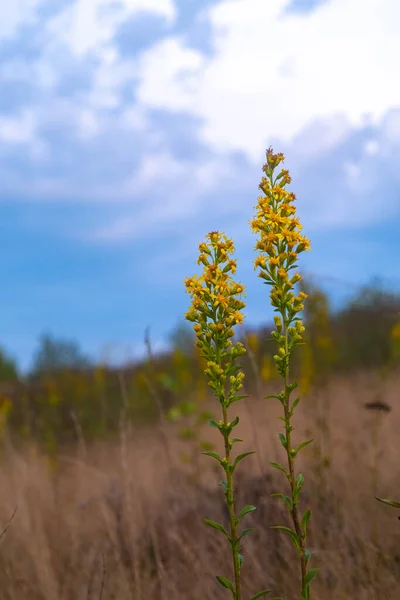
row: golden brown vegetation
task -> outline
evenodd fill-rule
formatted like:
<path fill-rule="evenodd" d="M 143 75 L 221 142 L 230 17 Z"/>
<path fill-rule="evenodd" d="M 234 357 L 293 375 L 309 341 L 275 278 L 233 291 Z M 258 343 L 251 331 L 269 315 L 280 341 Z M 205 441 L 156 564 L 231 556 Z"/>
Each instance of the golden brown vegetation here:
<path fill-rule="evenodd" d="M 223 538 L 211 535 L 203 522 L 204 515 L 226 524 L 227 518 L 223 495 L 216 484 L 219 478 L 207 457 L 200 456 L 201 476 L 195 484 L 187 478 L 187 468 L 178 457 L 186 444 L 177 439 L 175 424 L 164 425 L 164 438 L 152 430 L 123 429 L 119 440 L 80 445 L 64 451 L 53 464 L 32 445 L 19 451 L 6 435 L 1 465 L 0 517 L 3 529 L 17 506 L 13 522 L 1 540 L 0 569 L 0 596 L 2 600 L 150 599 L 175 600 L 213 600 L 227 596 L 215 580 L 215 572 L 230 572 L 231 566 Z M 377 486 L 382 497 L 397 497 L 400 486 L 398 467 L 398 433 L 400 425 L 400 410 L 398 400 L 398 375 L 388 378 L 383 387 L 377 374 L 369 372 L 345 377 L 336 377 L 323 389 L 304 398 L 295 418 L 298 435 L 312 431 L 319 445 L 323 444 L 325 433 L 318 428 L 320 405 L 329 400 L 330 413 L 323 418 L 329 430 L 329 446 L 323 449 L 329 456 L 321 475 L 320 455 L 310 445 L 298 459 L 308 484 L 303 494 L 313 513 L 309 543 L 317 566 L 324 565 L 314 583 L 313 596 L 316 600 L 398 600 L 400 585 L 400 527 L 394 510 L 376 502 L 374 495 Z M 241 419 L 237 430 L 250 449 L 254 448 L 255 430 L 261 459 L 249 457 L 245 476 L 238 470 L 236 493 L 240 504 L 253 503 L 258 509 L 247 517 L 248 526 L 255 526 L 256 532 L 243 541 L 246 558 L 243 570 L 243 592 L 246 596 L 268 586 L 288 598 L 296 597 L 298 574 L 293 565 L 292 545 L 287 538 L 269 527 L 289 519 L 287 513 L 271 495 L 281 488 L 281 475 L 268 467 L 268 461 L 279 459 L 281 450 L 277 436 L 279 408 L 273 400 L 263 400 L 252 397 L 237 409 Z M 377 430 L 375 410 L 366 410 L 364 405 L 376 402 L 378 391 L 380 401 L 392 406 L 391 413 L 383 413 Z M 279 381 L 263 385 L 264 394 L 279 391 Z M 219 448 L 219 434 L 210 430 L 210 440 Z"/>

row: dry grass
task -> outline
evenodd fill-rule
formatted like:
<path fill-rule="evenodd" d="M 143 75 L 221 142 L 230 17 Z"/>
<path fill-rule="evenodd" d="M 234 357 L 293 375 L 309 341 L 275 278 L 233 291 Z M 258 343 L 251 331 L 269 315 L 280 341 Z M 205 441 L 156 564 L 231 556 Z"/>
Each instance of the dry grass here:
<path fill-rule="evenodd" d="M 169 454 L 161 437 L 149 432 L 127 431 L 119 443 L 79 448 L 60 458 L 58 470 L 51 470 L 45 460 L 34 450 L 22 453 L 6 444 L 1 470 L 0 517 L 4 528 L 16 505 L 18 509 L 12 524 L 1 540 L 0 569 L 0 600 L 61 600 L 110 599 L 213 600 L 226 598 L 226 592 L 216 582 L 214 573 L 230 574 L 230 559 L 221 535 L 210 533 L 201 520 L 206 517 L 226 523 L 223 494 L 216 484 L 220 477 L 211 471 L 212 459 L 202 457 L 205 474 L 200 486 L 189 484 L 177 457 L 179 448 L 172 427 L 167 433 Z M 400 588 L 400 524 L 395 510 L 378 503 L 373 496 L 371 469 L 374 454 L 371 444 L 373 413 L 362 408 L 365 403 L 374 400 L 374 380 L 372 374 L 333 381 L 320 399 L 305 398 L 294 422 L 300 439 L 308 428 L 318 441 L 317 418 L 320 409 L 330 397 L 331 407 L 329 418 L 330 443 L 323 448 L 330 453 L 331 467 L 320 475 L 311 445 L 298 460 L 308 483 L 302 500 L 313 509 L 311 540 L 315 566 L 322 566 L 314 588 L 314 600 L 398 600 Z M 272 401 L 253 399 L 251 407 L 266 474 L 262 474 L 256 458 L 249 459 L 253 468 L 244 476 L 238 475 L 237 491 L 239 503 L 248 502 L 257 505 L 257 511 L 247 518 L 246 526 L 256 526 L 257 532 L 244 540 L 243 592 L 245 597 L 267 586 L 288 599 L 297 597 L 298 574 L 293 566 L 293 548 L 283 534 L 268 527 L 273 524 L 287 522 L 287 513 L 270 494 L 281 489 L 282 477 L 267 465 L 269 460 L 283 459 L 277 440 L 279 406 Z M 398 468 L 400 417 L 397 379 L 393 379 L 382 394 L 393 410 L 382 419 L 379 477 L 379 495 L 386 497 L 399 497 L 400 477 Z M 253 447 L 250 414 L 245 405 L 238 408 L 241 419 L 238 433 Z"/>

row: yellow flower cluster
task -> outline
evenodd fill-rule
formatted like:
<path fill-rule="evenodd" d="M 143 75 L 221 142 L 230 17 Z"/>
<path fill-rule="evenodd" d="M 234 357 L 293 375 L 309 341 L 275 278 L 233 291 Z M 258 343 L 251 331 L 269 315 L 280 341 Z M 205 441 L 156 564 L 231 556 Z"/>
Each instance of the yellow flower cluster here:
<path fill-rule="evenodd" d="M 261 235 L 254 249 L 261 251 L 254 261 L 255 269 L 260 268 L 259 276 L 268 284 L 272 286 L 271 299 L 273 306 L 277 308 L 284 318 L 286 327 L 293 319 L 294 315 L 304 309 L 303 301 L 308 296 L 302 291 L 296 297 L 290 289 L 301 280 L 301 275 L 297 272 L 290 278 L 289 272 L 295 268 L 298 255 L 302 252 L 310 249 L 310 241 L 301 232 L 302 226 L 296 214 L 294 203 L 296 195 L 285 190 L 284 186 L 290 183 L 291 179 L 288 171 L 283 169 L 274 179 L 274 170 L 284 159 L 283 154 L 274 154 L 271 148 L 266 154 L 267 162 L 263 167 L 264 175 L 259 186 L 265 195 L 258 198 L 258 203 L 256 207 L 256 216 L 250 223 L 253 232 Z M 292 331 L 298 342 L 301 338 L 302 323 L 296 318 L 296 331 Z"/>
<path fill-rule="evenodd" d="M 200 253 L 198 263 L 204 265 L 204 270 L 201 276 L 188 277 L 184 281 L 187 292 L 192 296 L 192 303 L 189 311 L 185 314 L 185 318 L 194 323 L 193 327 L 197 338 L 196 346 L 202 349 L 207 362 L 207 368 L 205 372 L 211 380 L 210 386 L 218 393 L 222 393 L 222 386 L 231 372 L 229 366 L 235 358 L 245 352 L 244 346 L 238 342 L 233 348 L 229 338 L 234 336 L 234 326 L 243 322 L 244 315 L 240 312 L 246 305 L 238 296 L 244 295 L 244 286 L 234 281 L 229 273 L 236 273 L 236 261 L 230 257 L 234 251 L 234 243 L 221 232 L 210 232 L 206 237 L 210 243 L 200 243 L 199 248 Z M 230 383 L 235 387 L 243 375 L 239 374 L 235 378 L 229 377 Z"/>

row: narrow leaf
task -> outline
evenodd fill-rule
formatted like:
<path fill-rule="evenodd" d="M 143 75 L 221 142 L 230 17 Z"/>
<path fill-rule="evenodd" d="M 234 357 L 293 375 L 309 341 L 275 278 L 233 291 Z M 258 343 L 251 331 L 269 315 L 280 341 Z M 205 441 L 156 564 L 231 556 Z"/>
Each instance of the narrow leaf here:
<path fill-rule="evenodd" d="M 209 456 L 213 458 L 219 462 L 221 465 L 222 460 L 220 456 L 217 453 L 209 451 L 205 451 L 201 453 L 204 455 Z"/>
<path fill-rule="evenodd" d="M 239 539 L 240 539 L 254 531 L 255 531 L 255 528 L 248 528 L 244 530 L 243 530 L 239 537 Z"/>
<path fill-rule="evenodd" d="M 400 508 L 400 502 L 394 501 L 394 500 L 378 498 L 379 497 L 375 497 L 377 500 L 383 503 L 392 507 L 399 508 Z"/>
<path fill-rule="evenodd" d="M 241 519 L 245 516 L 245 515 L 252 511 L 256 510 L 256 506 L 250 505 L 248 505 L 243 508 L 242 508 L 237 517 L 239 521 Z"/>
<path fill-rule="evenodd" d="M 238 396 L 233 396 L 231 399 L 231 404 L 238 401 L 250 397 L 247 395 L 236 395 Z"/>
<path fill-rule="evenodd" d="M 247 456 L 248 456 L 255 453 L 254 451 L 250 451 L 239 455 L 235 458 L 233 465 L 233 469 L 235 469 L 238 463 Z"/>
<path fill-rule="evenodd" d="M 258 599 L 271 593 L 273 591 L 271 590 L 264 590 L 260 592 L 251 597 L 250 600 L 258 600 Z"/>
<path fill-rule="evenodd" d="M 288 527 L 284 526 L 273 526 L 270 528 L 280 530 L 288 534 L 291 538 L 297 549 L 300 545 L 298 536 L 296 532 Z"/>
<path fill-rule="evenodd" d="M 269 464 L 276 469 L 279 470 L 284 473 L 287 478 L 289 478 L 289 474 L 286 470 L 280 463 L 274 462 L 270 462 Z"/>
<path fill-rule="evenodd" d="M 293 414 L 293 412 L 295 408 L 296 408 L 300 401 L 300 397 L 296 397 L 296 398 L 293 402 L 291 406 L 290 412 L 292 416 Z"/>
<path fill-rule="evenodd" d="M 311 516 L 311 511 L 308 509 L 307 509 L 304 514 L 301 521 L 301 527 L 304 532 L 305 535 L 307 527 L 307 526 Z"/>
<path fill-rule="evenodd" d="M 221 576 L 216 576 L 216 578 L 221 585 L 225 588 L 229 589 L 233 594 L 234 592 L 233 585 L 230 580 L 225 577 Z"/>
<path fill-rule="evenodd" d="M 207 519 L 204 520 L 204 521 L 206 525 L 207 525 L 215 529 L 220 531 L 227 537 L 229 537 L 227 532 L 225 528 L 220 524 L 211 520 Z"/>
<path fill-rule="evenodd" d="M 315 577 L 319 570 L 318 568 L 313 568 L 307 573 L 304 579 L 304 581 L 305 585 L 309 585 L 313 578 Z"/>
<path fill-rule="evenodd" d="M 279 433 L 279 435 L 278 436 L 281 442 L 282 446 L 286 449 L 287 447 L 287 443 L 285 435 L 283 433 Z"/>
<path fill-rule="evenodd" d="M 282 499 L 285 503 L 291 512 L 292 508 L 292 501 L 288 496 L 281 493 L 275 493 L 270 496 L 275 497 Z"/>
<path fill-rule="evenodd" d="M 308 445 L 312 443 L 314 440 L 312 439 L 310 440 L 308 440 L 300 444 L 295 450 L 295 455 L 297 455 L 297 453 Z"/>

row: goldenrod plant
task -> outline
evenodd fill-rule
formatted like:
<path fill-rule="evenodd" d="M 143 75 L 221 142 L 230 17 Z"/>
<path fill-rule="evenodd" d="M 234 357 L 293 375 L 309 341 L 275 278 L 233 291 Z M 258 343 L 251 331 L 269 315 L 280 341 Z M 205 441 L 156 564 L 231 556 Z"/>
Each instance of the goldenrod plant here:
<path fill-rule="evenodd" d="M 250 223 L 253 232 L 260 236 L 254 249 L 260 252 L 256 258 L 254 264 L 265 284 L 271 286 L 270 299 L 275 312 L 279 314 L 274 317 L 276 329 L 272 334 L 278 345 L 278 352 L 274 357 L 277 371 L 284 381 L 284 389 L 279 395 L 267 396 L 279 400 L 283 408 L 284 416 L 279 418 L 284 422 L 284 432 L 278 435 L 287 456 L 287 469 L 281 463 L 271 463 L 273 467 L 283 472 L 290 486 L 290 496 L 280 493 L 273 495 L 282 499 L 289 511 L 294 527 L 274 526 L 290 536 L 299 557 L 301 573 L 301 600 L 311 600 L 310 584 L 319 569 L 309 569 L 310 551 L 306 549 L 307 529 L 312 511 L 306 510 L 302 515 L 298 506 L 304 478 L 300 472 L 296 477 L 295 468 L 295 461 L 299 452 L 313 440 L 309 440 L 294 446 L 292 438 L 293 429 L 292 418 L 300 399 L 291 400 L 291 394 L 297 386 L 297 382 L 290 383 L 290 360 L 294 348 L 300 344 L 305 329 L 298 315 L 304 308 L 303 302 L 308 296 L 302 291 L 296 296 L 292 288 L 302 279 L 298 272 L 291 276 L 289 272 L 297 267 L 298 255 L 310 248 L 310 241 L 300 233 L 302 228 L 294 207 L 295 195 L 284 188 L 291 183 L 291 178 L 287 170 L 282 169 L 278 175 L 274 175 L 275 170 L 284 160 L 283 154 L 274 154 L 271 148 L 266 153 L 267 161 L 263 168 L 264 175 L 259 186 L 264 195 L 259 196 L 255 217 Z"/>
<path fill-rule="evenodd" d="M 200 244 L 198 263 L 204 266 L 203 275 L 190 277 L 185 280 L 186 291 L 191 295 L 192 303 L 185 317 L 194 324 L 193 328 L 197 336 L 196 346 L 201 349 L 207 362 L 205 373 L 208 377 L 208 383 L 219 402 L 221 410 L 221 418 L 218 422 L 211 420 L 210 425 L 218 429 L 223 438 L 224 455 L 209 451 L 203 453 L 215 459 L 223 469 L 226 479 L 220 483 L 223 488 L 229 515 L 229 531 L 220 523 L 207 519 L 206 524 L 222 533 L 228 540 L 232 555 L 233 569 L 233 581 L 226 577 L 218 575 L 217 579 L 221 586 L 229 590 L 234 600 L 242 600 L 241 581 L 241 573 L 243 562 L 241 547 L 242 538 L 252 531 L 251 527 L 240 531 L 239 527 L 244 516 L 256 509 L 254 505 L 246 505 L 238 513 L 235 506 L 234 487 L 234 476 L 236 468 L 243 459 L 254 452 L 246 452 L 233 457 L 233 446 L 243 440 L 231 436 L 239 421 L 238 416 L 230 420 L 228 413 L 232 404 L 246 397 L 237 393 L 241 389 L 244 376 L 236 362 L 237 358 L 245 353 L 245 347 L 238 341 L 234 346 L 231 339 L 234 335 L 234 327 L 243 322 L 244 315 L 241 311 L 246 304 L 239 298 L 244 294 L 244 286 L 234 281 L 231 276 L 236 273 L 236 260 L 230 258 L 234 251 L 234 243 L 222 233 L 214 231 L 205 236 L 208 241 Z M 263 590 L 250 599 L 255 600 L 270 593 L 270 590 Z"/>

